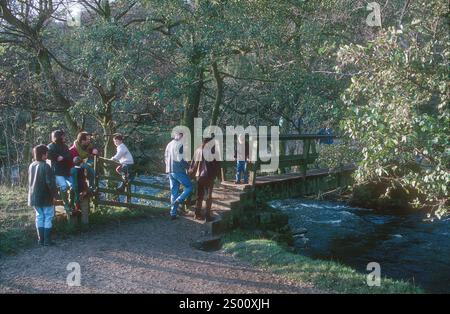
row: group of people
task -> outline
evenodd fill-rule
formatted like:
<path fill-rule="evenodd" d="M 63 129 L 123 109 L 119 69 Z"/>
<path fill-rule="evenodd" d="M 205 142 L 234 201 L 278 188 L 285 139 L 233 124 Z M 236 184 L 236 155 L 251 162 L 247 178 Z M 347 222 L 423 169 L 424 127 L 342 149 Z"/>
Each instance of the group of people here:
<path fill-rule="evenodd" d="M 92 135 L 87 132 L 80 132 L 71 147 L 66 144 L 66 136 L 64 130 L 54 130 L 51 135 L 51 143 L 47 145 L 38 145 L 33 148 L 34 161 L 30 164 L 28 174 L 29 183 L 28 196 L 28 205 L 34 208 L 36 216 L 36 226 L 39 245 L 52 245 L 51 239 L 52 221 L 55 214 L 54 203 L 58 195 L 64 205 L 64 209 L 70 222 L 88 224 L 89 220 L 89 213 L 90 197 L 94 190 L 94 183 L 95 175 L 93 167 L 94 156 L 100 152 L 92 144 Z M 129 151 L 123 143 L 123 135 L 115 134 L 113 138 L 117 151 L 116 155 L 111 158 L 121 164 L 116 170 L 126 178 L 130 172 L 134 161 Z M 123 184 L 118 189 L 122 189 Z"/>
<path fill-rule="evenodd" d="M 81 131 L 70 148 L 66 143 L 66 136 L 63 130 L 54 130 L 51 135 L 51 143 L 47 145 L 37 145 L 33 150 L 34 161 L 29 165 L 29 182 L 28 205 L 34 208 L 36 216 L 36 226 L 39 245 L 52 245 L 51 239 L 52 221 L 55 214 L 54 203 L 58 194 L 63 204 L 65 211 L 70 222 L 89 224 L 89 209 L 90 197 L 94 191 L 95 173 L 93 167 L 94 156 L 99 154 L 99 150 L 93 146 L 91 133 Z M 196 187 L 196 196 L 194 218 L 200 220 L 211 221 L 212 194 L 215 180 L 220 174 L 220 161 L 214 160 L 210 161 L 205 159 L 204 154 L 205 147 L 213 138 L 204 138 L 201 146 L 196 149 L 192 160 L 189 164 L 183 156 L 183 133 L 178 132 L 167 146 L 165 152 L 166 172 L 169 176 L 171 195 L 170 215 L 171 219 L 177 219 L 179 206 L 189 200 L 194 188 L 193 179 Z M 134 158 L 123 141 L 124 137 L 120 134 L 115 134 L 112 139 L 116 147 L 116 154 L 110 158 L 120 165 L 115 169 L 123 178 L 116 190 L 123 192 L 126 184 L 134 179 Z M 236 151 L 236 183 L 241 183 L 241 177 L 243 173 L 243 183 L 248 183 L 247 165 L 248 161 L 248 146 L 246 142 L 244 154 Z M 202 214 L 202 202 L 206 200 L 206 211 Z M 214 156 L 215 145 L 208 145 Z M 238 140 L 243 144 L 241 136 Z M 182 185 L 183 191 L 179 192 Z"/>
<path fill-rule="evenodd" d="M 220 161 L 215 159 L 210 161 L 205 158 L 206 145 L 214 139 L 213 137 L 204 137 L 202 143 L 194 152 L 192 160 L 189 164 L 183 157 L 183 133 L 179 132 L 174 134 L 174 138 L 166 147 L 165 154 L 166 172 L 169 176 L 171 195 L 171 206 L 170 213 L 171 219 L 176 219 L 179 205 L 188 200 L 193 190 L 192 178 L 196 184 L 196 197 L 194 213 L 194 218 L 200 220 L 211 221 L 212 194 L 215 180 L 220 174 Z M 237 142 L 245 147 L 243 151 L 236 148 L 234 157 L 236 161 L 236 184 L 241 184 L 241 177 L 243 176 L 243 183 L 248 185 L 248 174 L 247 167 L 249 160 L 249 145 L 244 136 L 240 135 Z M 208 145 L 211 155 L 215 154 L 215 145 Z M 203 201 L 207 202 L 204 215 L 202 213 L 202 205 Z M 183 192 L 180 194 L 180 186 L 183 186 Z"/>

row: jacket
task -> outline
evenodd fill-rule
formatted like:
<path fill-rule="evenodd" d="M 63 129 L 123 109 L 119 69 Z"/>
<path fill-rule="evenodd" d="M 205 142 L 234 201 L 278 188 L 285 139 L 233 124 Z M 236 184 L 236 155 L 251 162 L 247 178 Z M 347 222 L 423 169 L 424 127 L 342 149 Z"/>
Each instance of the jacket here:
<path fill-rule="evenodd" d="M 203 153 L 203 147 L 199 147 L 194 153 L 194 157 L 190 165 L 189 172 L 196 176 L 198 178 L 204 178 L 209 181 L 214 179 L 219 176 L 219 171 L 221 166 L 220 162 L 214 159 L 213 161 L 208 161 L 204 158 Z"/>
<path fill-rule="evenodd" d="M 79 141 L 75 141 L 71 147 L 69 149 L 70 152 L 73 160 L 73 158 L 78 156 L 84 161 L 85 161 L 92 155 L 92 151 L 94 148 L 91 142 L 86 148 L 85 146 L 85 148 L 81 146 L 78 142 Z"/>
<path fill-rule="evenodd" d="M 246 161 L 249 157 L 249 142 L 247 141 L 245 141 L 244 150 L 244 152 L 243 152 L 239 150 L 239 146 L 243 144 L 241 144 L 237 143 L 235 147 L 234 156 L 234 158 L 238 161 Z"/>
<path fill-rule="evenodd" d="M 51 162 L 51 166 L 56 176 L 61 176 L 70 177 L 70 171 L 72 164 L 72 156 L 67 145 L 65 144 L 60 144 L 52 142 L 48 146 L 48 158 Z M 63 161 L 57 161 L 58 156 L 63 156 Z"/>
<path fill-rule="evenodd" d="M 166 173 L 184 173 L 189 166 L 189 164 L 184 160 L 183 149 L 183 143 L 174 139 L 166 146 L 165 155 Z"/>
<path fill-rule="evenodd" d="M 88 192 L 88 186 L 86 181 L 86 177 L 84 171 L 86 170 L 78 166 L 76 166 L 71 169 L 71 178 L 72 188 L 74 195 L 74 202 L 77 203 L 80 201 L 80 193 L 84 192 Z"/>
<path fill-rule="evenodd" d="M 28 205 L 32 207 L 44 207 L 53 206 L 53 199 L 56 194 L 56 187 L 55 178 L 52 170 L 50 166 L 44 161 L 36 161 L 29 165 L 28 182 Z"/>

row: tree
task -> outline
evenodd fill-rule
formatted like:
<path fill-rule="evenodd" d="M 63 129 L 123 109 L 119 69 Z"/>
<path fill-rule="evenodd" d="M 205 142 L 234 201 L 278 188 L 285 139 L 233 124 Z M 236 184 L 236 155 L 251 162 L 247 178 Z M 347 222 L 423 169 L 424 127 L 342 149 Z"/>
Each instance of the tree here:
<path fill-rule="evenodd" d="M 341 70 L 356 73 L 352 78 L 352 83 L 342 97 L 348 111 L 343 125 L 349 136 L 361 145 L 363 157 L 356 175 L 357 183 L 370 182 L 382 182 L 384 187 L 380 197 L 408 201 L 412 204 L 421 205 L 425 203 L 440 216 L 447 210 L 448 184 L 450 178 L 448 165 L 450 161 L 448 148 L 449 118 L 448 59 L 450 55 L 447 4 L 442 1 L 435 0 L 419 4 L 410 4 L 409 11 L 401 15 L 402 19 L 399 27 L 382 30 L 375 40 L 369 42 L 365 45 L 350 45 L 342 47 L 339 56 Z"/>

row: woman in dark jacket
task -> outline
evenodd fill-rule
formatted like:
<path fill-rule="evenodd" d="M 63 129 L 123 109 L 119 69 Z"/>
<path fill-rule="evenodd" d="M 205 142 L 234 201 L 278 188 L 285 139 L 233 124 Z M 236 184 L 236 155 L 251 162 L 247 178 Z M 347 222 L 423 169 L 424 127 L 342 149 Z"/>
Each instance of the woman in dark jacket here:
<path fill-rule="evenodd" d="M 54 216 L 54 211 L 53 200 L 56 194 L 56 189 L 55 178 L 52 169 L 46 162 L 48 150 L 47 146 L 43 145 L 38 145 L 33 150 L 34 157 L 35 161 L 29 165 L 29 180 L 28 205 L 35 209 L 36 217 L 36 225 L 38 236 L 38 243 L 41 245 L 51 245 L 51 240 L 50 238 L 52 226 L 52 220 Z"/>
<path fill-rule="evenodd" d="M 48 146 L 48 159 L 50 160 L 52 169 L 54 173 L 56 184 L 60 192 L 60 196 L 62 201 L 63 201 L 65 210 L 68 216 L 72 213 L 72 209 L 69 202 L 69 190 L 71 183 L 70 174 L 70 170 L 72 166 L 72 156 L 67 145 L 65 143 L 65 135 L 64 131 L 60 130 L 56 130 L 52 132 L 52 142 Z"/>
<path fill-rule="evenodd" d="M 197 189 L 195 215 L 195 219 L 199 220 L 202 219 L 201 212 L 203 200 L 205 199 L 206 203 L 205 221 L 207 222 L 212 220 L 211 213 L 210 214 L 212 203 L 212 193 L 214 185 L 214 179 L 218 176 L 220 167 L 220 162 L 216 160 L 210 161 L 205 160 L 203 153 L 205 146 L 213 138 L 204 138 L 201 146 L 195 151 L 194 156 L 189 169 L 189 174 L 196 177 L 197 183 Z M 211 147 L 211 153 L 214 154 L 215 147 Z"/>

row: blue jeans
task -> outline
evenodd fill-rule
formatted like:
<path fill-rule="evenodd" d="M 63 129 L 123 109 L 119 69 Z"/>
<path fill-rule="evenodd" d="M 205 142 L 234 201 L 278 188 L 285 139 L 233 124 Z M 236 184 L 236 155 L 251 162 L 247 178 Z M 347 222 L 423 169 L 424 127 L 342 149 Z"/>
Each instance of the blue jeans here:
<path fill-rule="evenodd" d="M 178 205 L 174 204 L 176 202 L 181 203 L 188 198 L 193 189 L 193 187 L 189 176 L 185 173 L 169 173 L 170 186 L 171 194 L 171 204 L 170 216 L 176 216 L 177 214 Z M 180 196 L 179 193 L 180 184 L 184 186 L 184 191 Z"/>
<path fill-rule="evenodd" d="M 66 192 L 71 186 L 71 179 L 70 177 L 62 176 L 55 176 L 56 185 L 60 190 L 62 192 Z"/>
<path fill-rule="evenodd" d="M 249 178 L 247 170 L 247 162 L 245 161 L 237 161 L 236 170 L 236 182 L 240 182 L 241 178 L 241 173 L 243 173 L 244 181 L 245 184 L 247 184 Z"/>
<path fill-rule="evenodd" d="M 36 216 L 35 223 L 36 221 L 36 228 L 44 228 L 49 229 L 47 228 L 52 228 L 52 220 L 54 216 L 54 208 L 53 206 L 50 206 L 46 207 L 34 207 Z"/>

